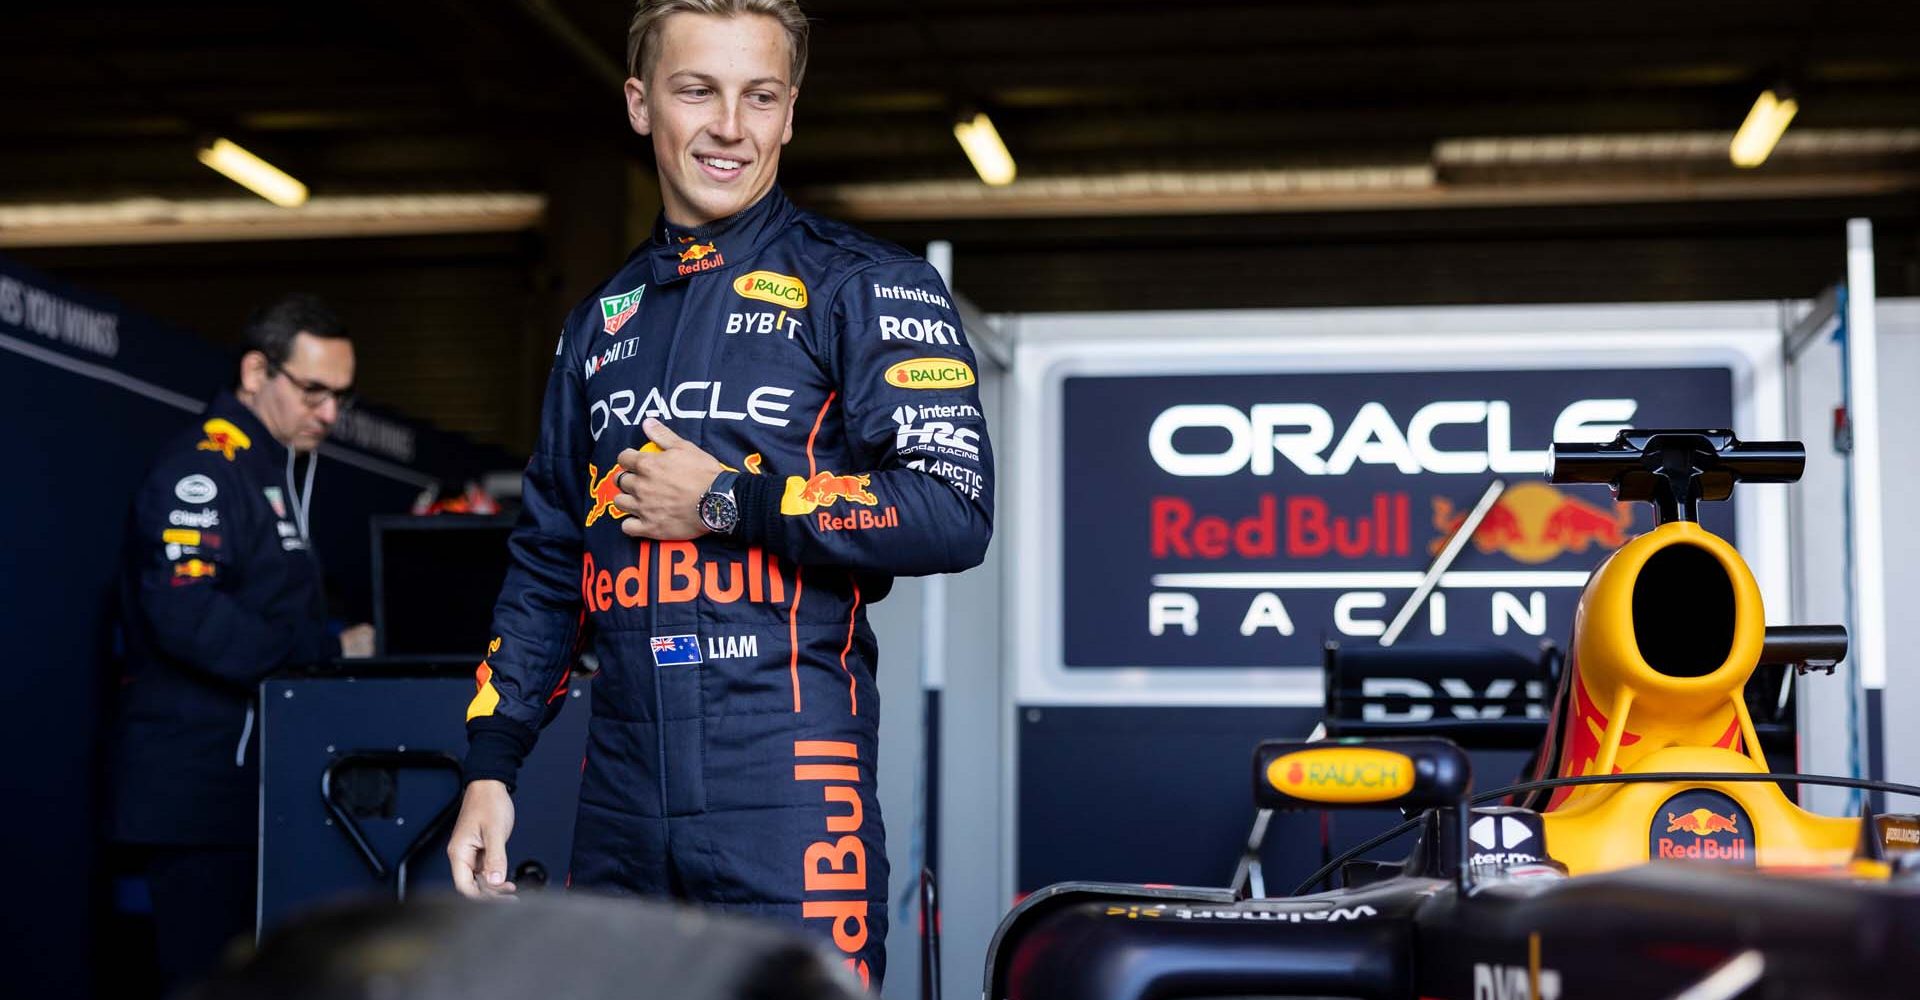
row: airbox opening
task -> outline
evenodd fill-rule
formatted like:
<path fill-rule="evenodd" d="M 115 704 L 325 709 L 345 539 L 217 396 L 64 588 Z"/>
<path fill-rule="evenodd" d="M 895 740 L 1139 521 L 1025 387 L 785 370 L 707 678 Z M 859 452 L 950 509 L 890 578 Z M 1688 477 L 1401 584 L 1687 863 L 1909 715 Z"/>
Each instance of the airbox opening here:
<path fill-rule="evenodd" d="M 1633 595 L 1632 618 L 1637 647 L 1643 659 L 1656 671 L 1672 677 L 1697 677 L 1710 674 L 1727 660 L 1734 638 L 1735 606 L 1732 582 L 1724 566 L 1712 553 L 1696 545 L 1684 544 L 1663 548 L 1648 559 L 1636 580 Z"/>

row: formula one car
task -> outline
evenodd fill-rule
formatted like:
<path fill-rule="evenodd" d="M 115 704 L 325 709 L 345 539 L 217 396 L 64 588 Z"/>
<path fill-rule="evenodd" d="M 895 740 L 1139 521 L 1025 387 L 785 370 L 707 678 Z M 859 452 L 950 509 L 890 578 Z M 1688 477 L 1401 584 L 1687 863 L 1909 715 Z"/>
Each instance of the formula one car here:
<path fill-rule="evenodd" d="M 1263 743 L 1254 754 L 1254 800 L 1263 809 L 1403 808 L 1412 818 L 1333 860 L 1298 890 L 1338 873 L 1339 889 L 1262 899 L 1254 879 L 1220 889 L 1089 883 L 1059 883 L 1028 896 L 1002 922 L 989 949 L 985 1000 L 1138 1000 L 1189 997 L 1315 997 L 1575 1000 L 1579 998 L 1910 997 L 1920 992 L 1920 816 L 1821 817 L 1794 804 L 1779 783 L 1830 784 L 1920 796 L 1920 787 L 1771 772 L 1743 691 L 1760 663 L 1829 668 L 1845 654 L 1845 630 L 1765 627 L 1759 588 L 1738 552 L 1698 523 L 1698 503 L 1729 498 L 1736 482 L 1795 482 L 1805 464 L 1799 443 L 1741 443 L 1728 431 L 1628 431 L 1606 444 L 1556 444 L 1548 477 L 1556 483 L 1609 483 L 1618 500 L 1654 503 L 1657 527 L 1620 547 L 1591 575 L 1581 599 L 1566 669 L 1560 670 L 1532 780 L 1475 794 L 1467 754 L 1448 739 L 1390 737 Z M 1361 855 L 1409 831 L 1418 834 L 1411 853 L 1399 862 L 1359 861 Z"/>

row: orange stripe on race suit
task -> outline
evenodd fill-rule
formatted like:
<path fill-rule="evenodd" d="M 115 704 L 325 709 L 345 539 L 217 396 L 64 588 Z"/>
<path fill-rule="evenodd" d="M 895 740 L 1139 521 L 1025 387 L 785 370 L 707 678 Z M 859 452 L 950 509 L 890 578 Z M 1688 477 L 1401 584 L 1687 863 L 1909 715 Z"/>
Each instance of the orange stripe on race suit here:
<path fill-rule="evenodd" d="M 812 430 L 809 435 L 806 449 L 808 460 L 808 476 L 810 480 L 817 472 L 814 449 L 817 435 L 822 424 L 826 413 L 837 396 L 837 392 L 830 392 L 817 415 Z"/>
<path fill-rule="evenodd" d="M 853 582 L 854 599 L 849 615 L 849 624 L 846 642 L 841 654 L 840 663 L 849 680 L 850 715 L 857 715 L 857 690 L 855 680 L 847 664 L 847 656 L 854 640 L 857 611 L 860 605 L 861 596 L 857 581 Z"/>
<path fill-rule="evenodd" d="M 837 741 L 803 741 L 795 741 L 793 754 L 797 757 L 829 757 L 851 759 L 858 759 L 857 744 Z"/>
<path fill-rule="evenodd" d="M 859 778 L 858 767 L 850 765 L 807 764 L 796 764 L 795 769 L 795 781 L 846 781 L 857 782 Z"/>
<path fill-rule="evenodd" d="M 802 711 L 802 700 L 797 671 L 799 646 L 797 635 L 797 609 L 802 597 L 804 566 L 795 566 L 795 595 L 789 613 L 790 676 L 793 698 L 793 712 L 797 714 Z"/>

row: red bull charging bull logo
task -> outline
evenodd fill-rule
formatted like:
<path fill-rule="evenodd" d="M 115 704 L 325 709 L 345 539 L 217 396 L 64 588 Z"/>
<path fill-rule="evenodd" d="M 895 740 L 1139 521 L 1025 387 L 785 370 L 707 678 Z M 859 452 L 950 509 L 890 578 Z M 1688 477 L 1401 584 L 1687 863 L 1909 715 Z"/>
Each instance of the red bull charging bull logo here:
<path fill-rule="evenodd" d="M 250 448 L 250 437 L 233 423 L 221 418 L 214 418 L 205 422 L 202 427 L 207 437 L 196 446 L 197 450 L 217 452 L 229 462 L 235 460 L 237 451 Z"/>
<path fill-rule="evenodd" d="M 210 579 L 216 576 L 217 568 L 215 564 L 197 559 L 191 559 L 175 563 L 172 568 L 172 585 L 179 586 L 190 584 L 201 579 Z"/>
<path fill-rule="evenodd" d="M 620 473 L 627 471 L 616 463 L 602 475 L 595 464 L 588 463 L 589 503 L 583 526 L 591 527 L 603 516 L 617 519 L 627 516 L 627 512 L 614 505 L 614 501 L 623 492 L 619 484 Z M 637 449 L 643 453 L 657 453 L 661 451 L 659 445 L 649 442 Z"/>
<path fill-rule="evenodd" d="M 622 493 L 617 479 L 624 470 L 616 465 L 607 470 L 605 474 L 600 474 L 596 465 L 590 463 L 588 467 L 589 495 L 589 505 L 584 522 L 584 527 L 591 527 L 603 516 L 618 519 L 627 516 L 627 512 L 615 506 L 614 502 Z"/>
<path fill-rule="evenodd" d="M 1709 809 L 1702 807 L 1676 817 L 1671 811 L 1667 813 L 1668 824 L 1667 832 L 1687 832 L 1702 836 L 1718 832 L 1739 833 L 1738 824 L 1735 818 L 1719 814 Z"/>
<path fill-rule="evenodd" d="M 870 475 L 837 475 L 829 471 L 821 471 L 808 478 L 789 476 L 781 503 L 781 513 L 791 516 L 800 516 L 812 513 L 818 508 L 831 506 L 841 501 L 868 506 L 878 506 L 878 498 L 868 490 Z"/>
<path fill-rule="evenodd" d="M 1545 563 L 1567 552 L 1584 553 L 1592 546 L 1604 551 L 1617 549 L 1628 541 L 1633 512 L 1627 504 L 1613 504 L 1611 510 L 1581 500 L 1544 483 L 1523 482 L 1507 488 L 1476 529 L 1471 543 L 1483 554 L 1503 553 L 1521 564 Z M 1446 497 L 1433 498 L 1433 527 L 1441 533 L 1428 546 L 1436 554 L 1464 522 L 1471 504 L 1458 508 Z"/>
<path fill-rule="evenodd" d="M 879 511 L 855 510 L 844 516 L 837 516 L 824 510 L 842 501 L 866 507 L 880 506 L 879 498 L 868 489 L 870 478 L 868 474 L 842 475 L 823 470 L 807 478 L 789 475 L 781 502 L 781 512 L 788 516 L 815 516 L 819 530 L 827 531 L 860 530 L 897 527 L 899 523 L 898 509 L 890 505 Z"/>

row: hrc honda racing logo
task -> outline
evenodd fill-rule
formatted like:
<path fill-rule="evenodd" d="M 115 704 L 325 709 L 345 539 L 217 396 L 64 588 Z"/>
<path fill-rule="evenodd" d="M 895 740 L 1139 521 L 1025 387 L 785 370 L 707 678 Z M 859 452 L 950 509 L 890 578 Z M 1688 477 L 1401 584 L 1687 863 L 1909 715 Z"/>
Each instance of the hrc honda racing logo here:
<path fill-rule="evenodd" d="M 969 405 L 898 406 L 891 414 L 896 427 L 896 451 L 904 455 L 933 453 L 977 462 L 980 456 L 979 433 L 976 429 L 957 426 L 950 418 L 977 418 L 979 410 Z"/>

